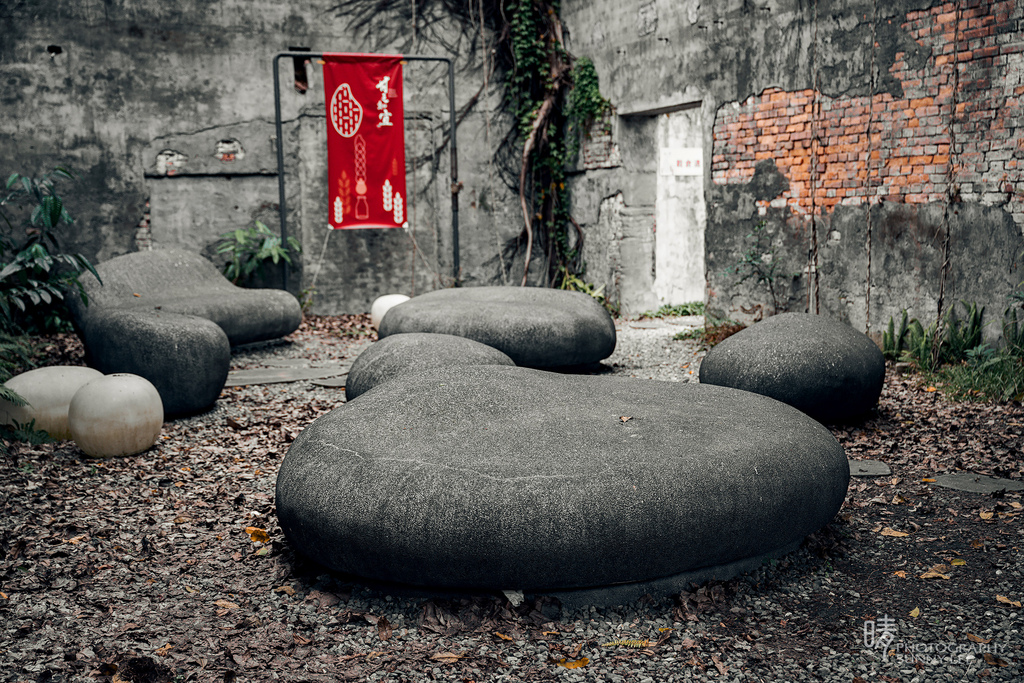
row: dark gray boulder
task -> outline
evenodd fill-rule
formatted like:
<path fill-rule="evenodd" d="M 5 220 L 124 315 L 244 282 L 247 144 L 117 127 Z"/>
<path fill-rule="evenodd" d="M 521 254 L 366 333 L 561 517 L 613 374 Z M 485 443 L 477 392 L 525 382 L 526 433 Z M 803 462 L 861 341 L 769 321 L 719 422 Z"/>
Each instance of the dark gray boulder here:
<path fill-rule="evenodd" d="M 555 373 L 513 367 L 477 366 L 416 373 L 381 385 L 313 422 L 294 442 L 280 467 L 275 503 L 284 534 L 297 551 L 332 569 L 372 579 L 425 586 L 488 589 L 563 589 L 652 580 L 697 568 L 718 566 L 790 546 L 832 519 L 845 497 L 850 472 L 843 449 L 829 431 L 797 410 L 768 398 L 722 387 Z"/>
<path fill-rule="evenodd" d="M 786 403 L 823 422 L 841 422 L 861 415 L 876 405 L 884 383 L 885 363 L 882 353 L 870 338 L 847 325 L 821 316 L 796 313 L 785 313 L 764 320 L 726 339 L 714 347 L 701 362 L 699 377 L 701 383 L 731 387 L 764 395 Z"/>
<path fill-rule="evenodd" d="M 347 401 L 351 400 L 372 388 L 396 377 L 427 369 L 476 365 L 497 365 L 514 366 L 513 361 L 505 354 L 494 348 L 466 338 L 451 335 L 424 333 L 406 333 L 392 335 L 371 345 L 356 358 L 349 372 L 345 387 Z"/>
<path fill-rule="evenodd" d="M 593 298 L 583 293 L 543 288 L 503 287 L 468 287 L 433 291 L 413 298 L 390 309 L 380 323 L 378 335 L 381 339 L 394 334 L 418 332 L 445 334 L 468 338 L 500 350 L 520 366 L 537 367 L 568 366 L 598 362 L 614 352 L 616 340 L 614 322 L 606 310 Z"/>
<path fill-rule="evenodd" d="M 230 346 L 282 337 L 298 328 L 302 320 L 301 306 L 292 294 L 279 290 L 249 290 L 233 286 L 207 258 L 177 248 L 130 253 L 97 265 L 103 285 L 89 273 L 81 278 L 90 303 L 86 307 L 77 296 L 66 296 L 75 326 L 82 338 L 89 364 L 107 374 L 118 372 L 141 375 L 155 385 L 160 394 L 167 415 L 192 414 L 213 405 L 224 385 L 230 366 Z"/>
<path fill-rule="evenodd" d="M 102 286 L 91 274 L 81 278 L 89 299 L 89 305 L 85 307 L 77 297 L 67 297 L 74 321 L 78 329 L 83 329 L 91 316 L 101 311 L 115 308 L 137 311 L 159 311 L 200 317 L 212 321 L 223 329 L 232 345 L 273 339 L 289 334 L 300 326 L 302 319 L 301 308 L 296 298 L 286 291 L 266 289 L 245 289 L 235 286 L 220 273 L 214 264 L 200 255 L 182 250 L 170 248 L 126 254 L 99 264 L 96 268 L 102 280 Z"/>
<path fill-rule="evenodd" d="M 89 364 L 104 374 L 129 373 L 150 380 L 160 395 L 166 417 L 191 414 L 207 409 L 216 401 L 227 379 L 231 356 L 229 338 L 217 324 L 203 318 L 172 313 L 113 309 L 95 312 L 89 319 L 82 334 Z"/>

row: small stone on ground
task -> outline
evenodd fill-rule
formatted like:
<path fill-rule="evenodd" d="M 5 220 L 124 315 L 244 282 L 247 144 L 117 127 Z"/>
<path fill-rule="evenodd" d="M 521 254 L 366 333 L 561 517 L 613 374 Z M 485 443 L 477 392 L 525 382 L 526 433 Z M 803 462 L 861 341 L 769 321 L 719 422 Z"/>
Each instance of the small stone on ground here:
<path fill-rule="evenodd" d="M 1024 482 L 978 474 L 971 472 L 958 472 L 935 476 L 937 486 L 968 492 L 988 494 L 1006 491 L 1024 491 Z"/>
<path fill-rule="evenodd" d="M 262 384 L 284 383 L 308 380 L 317 380 L 340 375 L 347 372 L 348 367 L 322 368 L 282 367 L 270 367 L 246 370 L 234 371 L 229 372 L 225 386 L 232 387 Z"/>
<path fill-rule="evenodd" d="M 886 476 L 891 474 L 891 470 L 888 465 L 883 462 L 871 460 L 849 460 L 851 477 L 867 477 Z"/>

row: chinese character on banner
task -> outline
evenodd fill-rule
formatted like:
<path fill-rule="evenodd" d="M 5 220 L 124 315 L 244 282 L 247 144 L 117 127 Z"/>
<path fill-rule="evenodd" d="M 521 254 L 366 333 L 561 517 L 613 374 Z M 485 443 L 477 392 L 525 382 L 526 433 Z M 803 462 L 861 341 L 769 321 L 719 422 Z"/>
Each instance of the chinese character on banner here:
<path fill-rule="evenodd" d="M 323 56 L 327 115 L 328 174 L 329 178 L 328 209 L 330 227 L 335 229 L 403 227 L 407 225 L 405 212 L 406 198 L 403 97 L 402 92 L 402 56 L 328 53 Z"/>

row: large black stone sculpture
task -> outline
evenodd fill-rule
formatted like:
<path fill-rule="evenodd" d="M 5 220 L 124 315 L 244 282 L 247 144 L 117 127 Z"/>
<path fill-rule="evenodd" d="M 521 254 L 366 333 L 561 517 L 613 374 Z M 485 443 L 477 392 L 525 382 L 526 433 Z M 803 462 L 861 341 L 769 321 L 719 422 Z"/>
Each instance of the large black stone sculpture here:
<path fill-rule="evenodd" d="M 450 335 L 426 333 L 406 333 L 392 335 L 373 344 L 358 356 L 350 369 L 345 385 L 346 399 L 351 400 L 380 384 L 415 372 L 429 369 L 478 365 L 515 365 L 508 356 L 494 348 L 466 338 Z"/>
<path fill-rule="evenodd" d="M 301 307 L 294 296 L 282 290 L 250 290 L 237 287 L 222 276 L 213 263 L 199 255 L 178 249 L 164 249 L 127 254 L 97 265 L 102 285 L 91 275 L 81 278 L 90 302 L 87 307 L 76 297 L 68 297 L 73 320 L 84 344 L 88 363 L 106 373 L 132 373 L 146 378 L 158 388 L 167 415 L 195 413 L 212 405 L 223 387 L 230 363 L 230 346 L 283 337 L 298 328 L 302 321 Z"/>
<path fill-rule="evenodd" d="M 468 287 L 433 291 L 413 298 L 390 309 L 380 323 L 378 334 L 381 339 L 393 334 L 417 332 L 445 334 L 469 338 L 502 351 L 518 365 L 538 368 L 596 363 L 612 354 L 616 341 L 614 322 L 606 310 L 592 297 L 578 292 L 541 288 L 507 287 Z"/>
<path fill-rule="evenodd" d="M 882 353 L 870 338 L 847 325 L 821 316 L 798 313 L 786 313 L 768 318 L 726 339 L 713 348 L 701 362 L 699 377 L 701 383 L 731 387 L 768 396 L 788 404 L 823 422 L 839 422 L 857 418 L 876 405 L 884 383 L 885 363 Z"/>
<path fill-rule="evenodd" d="M 763 396 L 715 386 L 553 373 L 516 367 L 474 366 L 420 372 L 388 381 L 317 420 L 296 439 L 282 463 L 277 482 L 276 508 L 286 537 L 299 552 L 332 569 L 368 578 L 424 586 L 487 589 L 557 590 L 649 581 L 784 550 L 831 520 L 845 499 L 850 470 L 842 448 L 826 428 L 793 408 Z"/>

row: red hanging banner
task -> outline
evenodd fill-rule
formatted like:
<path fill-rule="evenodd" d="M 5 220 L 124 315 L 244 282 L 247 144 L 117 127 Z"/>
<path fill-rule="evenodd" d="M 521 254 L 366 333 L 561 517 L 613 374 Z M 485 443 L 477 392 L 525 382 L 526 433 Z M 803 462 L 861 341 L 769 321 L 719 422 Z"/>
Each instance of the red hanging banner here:
<path fill-rule="evenodd" d="M 327 116 L 327 134 L 329 189 L 329 227 L 336 229 L 405 227 L 406 223 L 406 196 L 402 75 L 402 56 L 328 53 L 323 55 Z"/>

